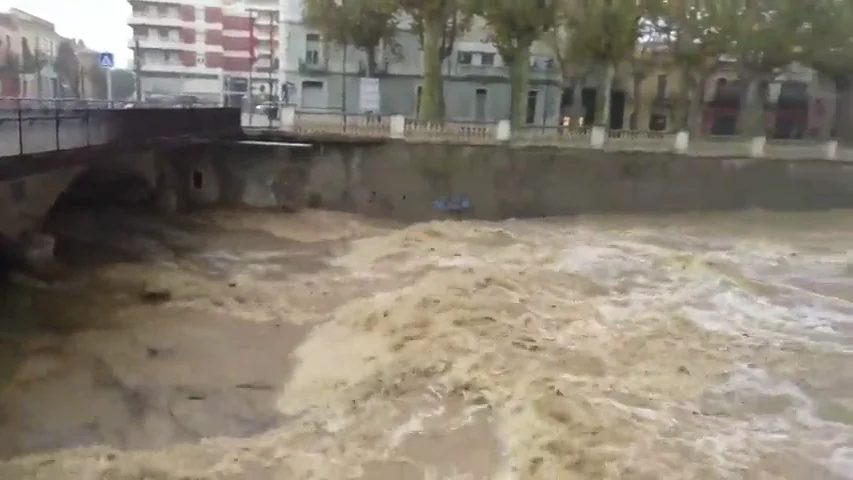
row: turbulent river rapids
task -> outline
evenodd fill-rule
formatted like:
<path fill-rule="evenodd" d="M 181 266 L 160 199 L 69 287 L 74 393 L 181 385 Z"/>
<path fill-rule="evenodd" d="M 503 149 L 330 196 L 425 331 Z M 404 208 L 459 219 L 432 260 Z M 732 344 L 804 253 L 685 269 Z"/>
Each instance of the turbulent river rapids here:
<path fill-rule="evenodd" d="M 0 307 L 0 479 L 246 479 L 250 480 L 581 479 L 853 479 L 853 211 L 809 214 L 747 213 L 644 217 L 583 217 L 493 222 L 441 221 L 403 225 L 341 213 L 308 210 L 299 213 L 216 211 L 185 219 L 165 219 L 123 210 L 68 212 L 54 221 L 62 269 L 50 283 L 21 273 L 10 273 Z"/>

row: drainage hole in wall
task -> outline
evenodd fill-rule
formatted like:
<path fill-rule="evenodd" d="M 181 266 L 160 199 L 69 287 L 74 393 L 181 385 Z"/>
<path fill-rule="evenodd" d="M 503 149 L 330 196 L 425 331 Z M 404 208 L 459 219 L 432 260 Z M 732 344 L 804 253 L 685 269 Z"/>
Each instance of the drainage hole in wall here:
<path fill-rule="evenodd" d="M 192 187 L 197 190 L 203 189 L 204 180 L 202 171 L 194 170 L 192 173 Z"/>

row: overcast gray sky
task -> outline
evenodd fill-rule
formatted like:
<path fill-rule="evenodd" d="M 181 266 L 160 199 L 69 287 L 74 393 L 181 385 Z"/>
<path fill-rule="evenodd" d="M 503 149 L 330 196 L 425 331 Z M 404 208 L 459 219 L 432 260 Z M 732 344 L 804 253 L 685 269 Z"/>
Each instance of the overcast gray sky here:
<path fill-rule="evenodd" d="M 43 18 L 55 24 L 59 35 L 81 39 L 92 49 L 102 51 L 111 51 L 116 55 L 116 66 L 124 67 L 132 56 L 128 46 L 128 40 L 132 33 L 126 22 L 131 10 L 129 4 L 124 0 L 0 0 L 0 11 L 5 11 L 13 7 Z"/>

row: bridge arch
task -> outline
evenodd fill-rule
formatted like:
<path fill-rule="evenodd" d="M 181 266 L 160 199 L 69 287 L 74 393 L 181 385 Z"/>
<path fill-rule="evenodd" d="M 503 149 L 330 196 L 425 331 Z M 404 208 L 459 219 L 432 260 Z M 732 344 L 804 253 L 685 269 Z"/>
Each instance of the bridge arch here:
<path fill-rule="evenodd" d="M 66 158 L 58 165 L 52 165 L 34 172 L 26 172 L 8 179 L 0 179 L 0 201 L 5 205 L 0 211 L 0 243 L 14 243 L 27 233 L 39 230 L 49 215 L 71 205 L 89 204 L 140 204 L 152 206 L 166 213 L 180 211 L 188 207 L 214 204 L 221 199 L 220 176 L 207 148 L 198 145 L 157 151 L 116 153 L 99 153 L 97 157 Z"/>
<path fill-rule="evenodd" d="M 163 166 L 153 154 L 134 154 L 115 162 L 106 159 L 92 163 L 84 168 L 78 169 L 68 181 L 66 186 L 58 192 L 50 210 L 61 209 L 68 205 L 107 204 L 135 204 L 147 202 L 156 190 Z"/>
<path fill-rule="evenodd" d="M 152 206 L 164 213 L 175 213 L 190 207 L 216 204 L 220 199 L 220 176 L 212 161 L 209 152 L 202 146 L 189 146 L 164 150 L 126 155 L 119 161 L 95 162 L 88 168 L 78 172 L 56 199 L 54 208 L 61 207 L 63 203 L 124 204 Z"/>

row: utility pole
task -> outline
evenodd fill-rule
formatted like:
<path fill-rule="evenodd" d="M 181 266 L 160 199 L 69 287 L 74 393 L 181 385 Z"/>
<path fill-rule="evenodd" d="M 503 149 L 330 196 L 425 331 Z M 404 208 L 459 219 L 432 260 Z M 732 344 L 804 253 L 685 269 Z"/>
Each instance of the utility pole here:
<path fill-rule="evenodd" d="M 342 92 L 341 90 L 342 109 L 342 115 L 343 131 L 346 132 L 347 116 L 347 80 L 346 76 L 347 64 L 348 43 L 344 43 L 343 46 L 341 76 Z"/>
<path fill-rule="evenodd" d="M 141 104 L 142 100 L 141 75 L 141 65 L 140 44 L 139 39 L 135 39 L 133 51 L 134 51 L 133 66 L 134 73 L 135 91 L 136 101 Z"/>
<path fill-rule="evenodd" d="M 249 124 L 253 124 L 254 109 L 253 86 L 253 72 L 255 61 L 255 44 L 256 40 L 255 33 L 255 25 L 256 21 L 254 9 L 249 9 L 249 27 L 250 31 L 249 42 L 249 67 L 247 92 L 248 96 L 249 118 Z"/>
<path fill-rule="evenodd" d="M 106 77 L 106 83 L 107 83 L 106 87 L 107 91 L 106 94 L 107 104 L 110 108 L 114 108 L 113 99 L 113 68 L 107 68 L 105 73 Z"/>
<path fill-rule="evenodd" d="M 40 37 L 36 37 L 36 41 L 35 50 L 33 53 L 35 66 L 36 70 L 36 82 L 37 80 L 36 88 L 38 97 L 40 100 L 43 96 L 42 79 L 42 62 L 43 60 L 40 48 Z"/>
<path fill-rule="evenodd" d="M 268 38 L 270 45 L 268 76 L 268 98 L 267 113 L 269 121 L 269 126 L 272 127 L 273 120 L 277 115 L 278 106 L 274 104 L 274 99 L 273 95 L 274 91 L 274 86 L 273 69 L 275 66 L 274 58 L 275 60 L 274 31 L 274 18 L 277 12 L 273 11 L 269 11 L 269 33 Z"/>
<path fill-rule="evenodd" d="M 78 68 L 77 82 L 78 84 L 77 93 L 79 99 L 86 99 L 85 76 L 85 72 L 84 68 L 81 64 Z"/>

